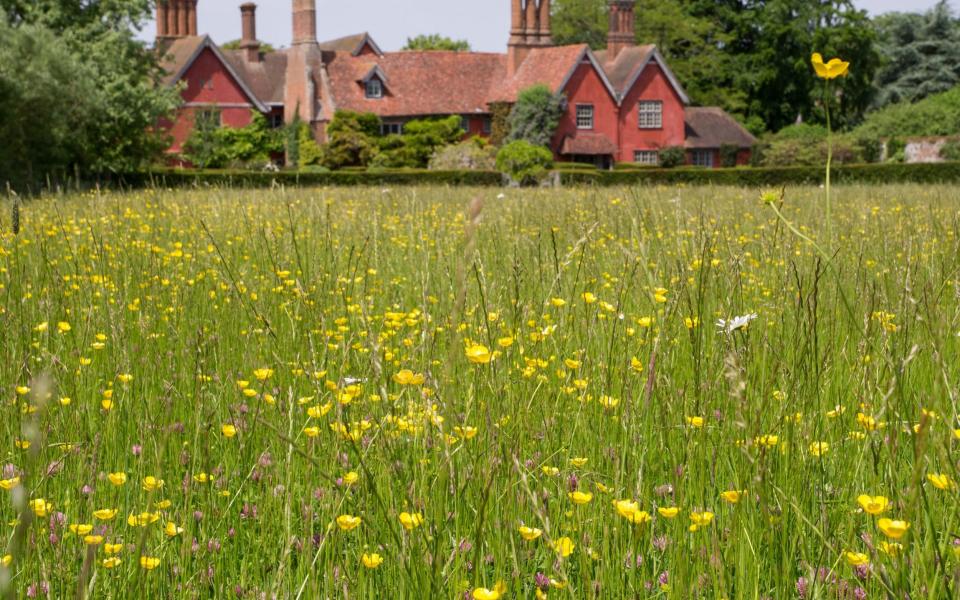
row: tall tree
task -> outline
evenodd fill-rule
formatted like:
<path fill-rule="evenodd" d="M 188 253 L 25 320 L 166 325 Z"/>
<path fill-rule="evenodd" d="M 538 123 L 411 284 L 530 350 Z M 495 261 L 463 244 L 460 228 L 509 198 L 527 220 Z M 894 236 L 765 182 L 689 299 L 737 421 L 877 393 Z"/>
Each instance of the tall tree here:
<path fill-rule="evenodd" d="M 936 93 L 948 90 L 960 83 L 960 23 L 953 15 L 949 6 L 945 0 L 941 0 L 925 14 L 892 13 L 878 17 L 875 21 L 878 37 L 878 43 L 884 64 L 877 74 L 875 82 L 878 90 L 874 105 L 879 107 L 898 102 L 912 102 Z"/>
<path fill-rule="evenodd" d="M 0 117 L 0 131 L 16 131 L 35 110 L 42 118 L 28 133 L 32 139 L 60 140 L 56 153 L 28 141 L 27 146 L 0 148 L 0 180 L 24 179 L 31 172 L 34 178 L 59 170 L 99 173 L 134 169 L 156 156 L 165 144 L 156 129 L 159 118 L 171 112 L 179 100 L 177 91 L 161 86 L 157 55 L 134 36 L 150 14 L 151 0 L 0 0 L 0 53 L 14 62 L 0 61 L 0 85 L 6 95 Z M 69 132 L 65 140 L 59 129 L 63 120 L 68 118 Z M 59 107 L 47 111 L 39 106 Z"/>
<path fill-rule="evenodd" d="M 425 35 L 423 34 L 412 38 L 408 38 L 402 50 L 439 51 L 446 51 L 467 52 L 471 50 L 469 42 L 465 40 L 456 40 L 436 34 Z"/>

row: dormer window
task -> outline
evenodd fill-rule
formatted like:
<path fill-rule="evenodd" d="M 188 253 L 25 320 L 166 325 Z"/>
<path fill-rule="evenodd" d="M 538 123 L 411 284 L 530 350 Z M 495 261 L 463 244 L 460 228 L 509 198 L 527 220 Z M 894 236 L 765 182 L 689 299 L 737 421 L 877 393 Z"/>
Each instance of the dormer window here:
<path fill-rule="evenodd" d="M 367 99 L 379 99 L 383 97 L 383 83 L 378 77 L 372 77 L 365 82 L 365 94 Z"/>

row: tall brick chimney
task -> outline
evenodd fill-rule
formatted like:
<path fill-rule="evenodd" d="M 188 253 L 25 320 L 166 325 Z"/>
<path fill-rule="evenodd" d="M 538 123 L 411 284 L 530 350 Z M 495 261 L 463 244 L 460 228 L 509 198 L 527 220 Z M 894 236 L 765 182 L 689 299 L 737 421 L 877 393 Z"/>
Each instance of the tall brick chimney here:
<path fill-rule="evenodd" d="M 256 28 L 256 11 L 257 5 L 251 2 L 247 2 L 240 6 L 242 25 L 242 34 L 240 47 L 244 52 L 245 57 L 248 62 L 260 62 L 260 43 L 257 39 Z"/>
<path fill-rule="evenodd" d="M 511 24 L 510 39 L 508 45 L 508 76 L 512 76 L 520 67 L 532 48 L 552 45 L 552 40 L 550 26 L 550 0 L 517 0 L 511 0 Z"/>
<path fill-rule="evenodd" d="M 197 20 L 196 9 L 198 0 L 158 0 L 156 8 L 157 34 L 157 41 L 161 42 L 184 37 L 197 35 Z"/>
<path fill-rule="evenodd" d="M 315 0 L 293 0 L 293 44 L 317 44 L 316 29 L 316 9 Z"/>
<path fill-rule="evenodd" d="M 609 21 L 607 61 L 613 61 L 622 50 L 635 46 L 636 42 L 634 8 L 635 0 L 609 0 Z"/>
<path fill-rule="evenodd" d="M 284 94 L 285 122 L 292 122 L 298 114 L 303 123 L 312 124 L 316 119 L 317 100 L 316 95 L 317 88 L 314 69 L 322 68 L 322 58 L 316 35 L 316 7 L 315 0 L 292 0 L 292 46 L 287 52 L 286 80 Z"/>

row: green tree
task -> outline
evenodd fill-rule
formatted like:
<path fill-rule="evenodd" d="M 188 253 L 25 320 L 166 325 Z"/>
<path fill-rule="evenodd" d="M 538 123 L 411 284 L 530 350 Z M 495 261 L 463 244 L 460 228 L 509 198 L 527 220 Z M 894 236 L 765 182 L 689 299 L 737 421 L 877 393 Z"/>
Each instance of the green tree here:
<path fill-rule="evenodd" d="M 345 167 L 367 166 L 379 151 L 378 143 L 381 121 L 376 115 L 367 113 L 359 113 L 348 111 L 336 111 L 333 119 L 327 128 L 328 143 L 323 146 L 323 155 L 320 163 L 329 168 L 334 169 Z"/>
<path fill-rule="evenodd" d="M 875 18 L 874 23 L 878 33 L 878 44 L 884 63 L 876 75 L 875 84 L 879 89 L 873 105 L 879 107 L 898 102 L 912 102 L 952 88 L 960 82 L 960 23 L 954 18 L 946 1 L 942 0 L 924 14 L 892 13 Z"/>
<path fill-rule="evenodd" d="M 469 42 L 465 40 L 456 40 L 436 34 L 422 34 L 412 38 L 408 38 L 405 45 L 401 50 L 410 51 L 416 50 L 421 51 L 445 51 L 468 52 L 471 50 Z"/>
<path fill-rule="evenodd" d="M 54 172 L 78 170 L 86 174 L 133 170 L 158 156 L 167 143 L 157 126 L 160 118 L 170 114 L 180 100 L 177 91 L 160 84 L 161 74 L 157 55 L 133 36 L 149 16 L 152 4 L 149 0 L 113 0 L 109 2 L 89 2 L 78 0 L 0 0 L 0 53 L 6 57 L 0 65 L 0 87 L 6 95 L 0 117 L 0 131 L 15 131 L 30 122 L 29 105 L 42 117 L 30 127 L 29 137 L 57 145 L 56 151 L 43 148 L 36 141 L 17 146 L 5 143 L 0 150 L 1 179 L 35 179 Z M 69 126 L 68 140 L 61 135 L 64 119 Z M 20 165 L 20 171 L 7 171 L 12 164 Z M 39 110 L 44 105 L 58 108 Z"/>
<path fill-rule="evenodd" d="M 514 105 L 509 118 L 510 126 L 510 134 L 507 141 L 514 141 L 523 140 L 538 146 L 549 147 L 558 126 L 566 105 L 566 98 L 560 93 L 554 93 L 545 85 L 536 85 L 520 92 L 517 101 Z"/>
<path fill-rule="evenodd" d="M 380 145 L 380 153 L 373 163 L 379 167 L 410 168 L 425 168 L 438 149 L 460 142 L 465 133 L 461 126 L 460 116 L 449 116 L 451 117 L 415 120 L 407 122 L 404 126 L 402 135 L 393 135 L 383 138 Z"/>
<path fill-rule="evenodd" d="M 606 47 L 608 23 L 606 0 L 554 0 L 551 9 L 551 29 L 554 42 L 560 45 L 576 44 L 585 43 L 595 50 L 600 50 Z"/>
<path fill-rule="evenodd" d="M 552 166 L 553 162 L 553 155 L 549 150 L 540 145 L 532 144 L 524 140 L 516 140 L 505 145 L 498 152 L 496 158 L 496 166 L 499 171 L 509 176 L 520 185 L 532 185 L 540 182 Z"/>

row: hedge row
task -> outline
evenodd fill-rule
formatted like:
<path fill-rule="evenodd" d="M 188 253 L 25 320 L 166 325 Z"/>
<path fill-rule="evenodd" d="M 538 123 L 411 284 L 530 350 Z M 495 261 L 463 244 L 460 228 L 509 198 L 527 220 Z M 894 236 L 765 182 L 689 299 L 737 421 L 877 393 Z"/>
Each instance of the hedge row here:
<path fill-rule="evenodd" d="M 372 186 L 397 185 L 501 186 L 503 182 L 502 174 L 494 171 L 481 171 L 461 170 L 457 171 L 409 170 L 303 172 L 287 171 L 274 172 L 231 170 L 198 170 L 164 169 L 121 176 L 120 184 L 135 187 L 157 186 L 162 187 L 210 187 L 225 186 L 229 187 L 318 186 Z"/>
<path fill-rule="evenodd" d="M 493 171 L 453 171 L 405 170 L 309 172 L 266 172 L 215 170 L 201 171 L 169 169 L 149 171 L 119 177 L 117 183 L 132 187 L 212 187 L 335 186 L 432 185 L 470 186 L 503 186 L 503 175 Z M 753 187 L 812 184 L 819 185 L 824 181 L 824 169 L 815 167 L 741 168 L 720 169 L 684 168 L 668 169 L 650 168 L 607 171 L 576 169 L 555 171 L 561 185 L 584 185 L 615 186 L 671 184 L 748 186 Z M 839 183 L 883 184 L 888 183 L 932 183 L 960 181 L 960 162 L 923 164 L 875 164 L 838 166 L 833 169 L 833 181 Z"/>
<path fill-rule="evenodd" d="M 725 185 L 759 187 L 784 185 L 821 184 L 824 180 L 824 169 L 819 167 L 789 167 L 741 168 L 712 169 L 692 168 L 623 170 L 588 172 L 577 170 L 559 172 L 561 183 L 565 185 L 597 185 L 608 186 L 621 185 L 690 184 Z M 877 164 L 834 166 L 831 177 L 833 182 L 842 183 L 882 184 L 891 183 L 935 183 L 960 181 L 960 162 L 909 164 Z"/>

